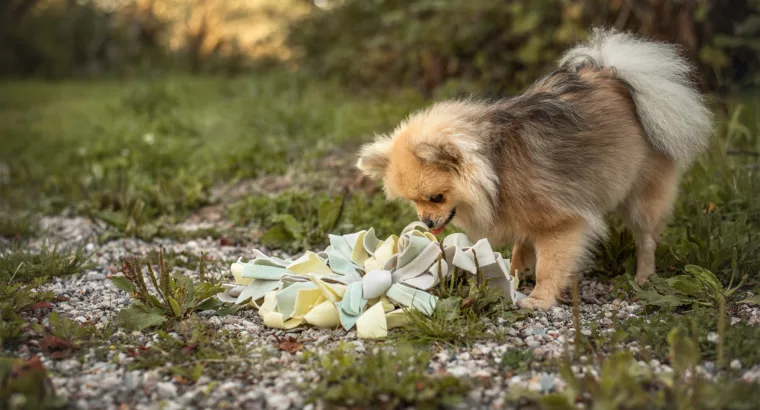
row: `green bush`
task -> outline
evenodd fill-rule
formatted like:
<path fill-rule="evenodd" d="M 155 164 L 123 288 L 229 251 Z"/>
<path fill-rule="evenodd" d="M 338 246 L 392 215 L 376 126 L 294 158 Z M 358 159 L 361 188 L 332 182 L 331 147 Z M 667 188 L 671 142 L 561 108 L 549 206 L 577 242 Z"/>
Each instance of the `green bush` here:
<path fill-rule="evenodd" d="M 304 68 L 317 75 L 336 75 L 347 81 L 362 85 L 392 86 L 412 85 L 429 92 L 437 89 L 440 94 L 449 95 L 472 91 L 514 92 L 523 88 L 548 68 L 565 48 L 583 38 L 591 25 L 604 25 L 633 30 L 649 37 L 677 42 L 685 46 L 691 58 L 699 60 L 706 80 L 711 87 L 757 85 L 760 81 L 757 56 L 760 27 L 760 4 L 755 0 L 737 0 L 728 5 L 712 0 L 651 2 L 647 0 L 619 1 L 585 0 L 474 0 L 466 2 L 454 0 L 384 0 L 368 1 L 348 0 L 325 10 L 317 9 L 292 25 L 287 42 L 294 50 Z"/>
<path fill-rule="evenodd" d="M 210 34 L 206 31 L 195 33 L 182 48 L 172 50 L 169 46 L 169 30 L 172 24 L 153 13 L 153 5 L 143 6 L 135 2 L 123 2 L 118 9 L 106 9 L 103 3 L 93 0 L 74 1 L 8 0 L 0 3 L 0 76 L 37 76 L 50 78 L 88 77 L 110 75 L 150 74 L 167 71 L 190 71 L 196 73 L 233 73 L 239 71 L 249 63 L 249 59 L 235 41 L 225 38 L 219 41 L 210 53 L 197 47 Z"/>

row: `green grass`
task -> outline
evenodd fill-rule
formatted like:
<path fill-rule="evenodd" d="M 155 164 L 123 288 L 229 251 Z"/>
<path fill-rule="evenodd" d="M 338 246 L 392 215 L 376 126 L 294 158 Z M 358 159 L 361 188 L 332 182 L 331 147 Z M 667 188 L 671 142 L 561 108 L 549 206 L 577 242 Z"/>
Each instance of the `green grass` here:
<path fill-rule="evenodd" d="M 338 149 L 348 153 L 375 132 L 389 129 L 412 108 L 421 104 L 420 98 L 411 94 L 385 99 L 345 91 L 334 83 L 314 82 L 301 76 L 282 73 L 266 73 L 237 78 L 174 78 L 131 81 L 126 84 L 104 81 L 95 83 L 75 82 L 54 83 L 22 82 L 0 84 L 0 131 L 4 145 L 0 161 L 9 167 L 10 179 L 0 186 L 4 205 L 11 209 L 32 208 L 40 212 L 55 212 L 65 207 L 100 219 L 129 235 L 154 235 L 160 225 L 181 220 L 190 212 L 211 201 L 210 188 L 216 184 L 284 172 L 290 169 L 309 170 L 327 150 Z"/>
<path fill-rule="evenodd" d="M 86 252 L 83 247 L 73 248 L 66 248 L 56 245 L 43 244 L 39 251 L 34 251 L 27 248 L 20 243 L 14 241 L 8 249 L 0 249 L 0 283 L 7 283 L 15 281 L 22 282 L 27 282 L 36 278 L 61 276 L 65 276 L 83 272 L 92 266 L 91 255 Z"/>
<path fill-rule="evenodd" d="M 21 240 L 30 238 L 36 236 L 38 232 L 38 224 L 36 219 L 32 214 L 25 212 L 1 213 L 0 215 L 0 238 L 5 238 L 15 240 Z"/>
<path fill-rule="evenodd" d="M 383 238 L 400 234 L 403 228 L 416 217 L 412 208 L 406 204 L 398 202 L 388 202 L 380 194 L 370 198 L 360 193 L 353 195 L 333 195 L 321 193 L 299 192 L 288 191 L 274 196 L 252 195 L 231 205 L 227 212 L 227 216 L 235 225 L 250 226 L 260 231 L 261 235 L 257 240 L 263 244 L 295 252 L 300 250 L 317 248 L 322 249 L 329 244 L 328 234 L 346 234 L 374 227 L 378 236 Z M 394 215 L 386 219 L 385 215 Z"/>
<path fill-rule="evenodd" d="M 181 382 L 189 384 L 196 382 L 202 374 L 216 379 L 242 377 L 250 371 L 251 364 L 263 362 L 267 357 L 263 349 L 254 350 L 246 345 L 245 341 L 236 336 L 225 331 L 220 332 L 209 328 L 201 321 L 191 321 L 184 324 L 179 330 L 176 338 L 163 331 L 157 331 L 157 342 L 149 347 L 133 345 L 129 342 L 118 348 L 135 359 L 127 368 L 132 369 L 156 369 L 163 373 L 181 378 Z"/>
<path fill-rule="evenodd" d="M 111 278 L 112 283 L 120 289 L 128 293 L 132 299 L 130 307 L 121 310 L 116 318 L 116 322 L 119 326 L 133 330 L 140 330 L 160 327 L 171 328 L 190 318 L 197 312 L 208 310 L 220 315 L 235 313 L 244 306 L 236 304 L 231 306 L 226 305 L 214 296 L 223 291 L 221 284 L 208 274 L 205 254 L 198 259 L 199 284 L 194 283 L 193 279 L 181 273 L 175 273 L 164 258 L 163 251 L 159 249 L 156 268 L 152 267 L 150 260 L 147 264 L 147 275 L 144 274 L 139 261 L 134 258 L 130 261 L 125 259 L 122 263 L 123 276 L 116 276 Z"/>
<path fill-rule="evenodd" d="M 22 82 L 0 84 L 0 133 L 4 143 L 0 157 L 0 244 L 12 243 L 0 252 L 0 306 L 3 316 L 0 343 L 10 347 L 37 331 L 20 316 L 53 295 L 32 291 L 47 276 L 75 274 L 88 268 L 88 258 L 81 249 L 46 248 L 32 253 L 19 240 L 41 235 L 36 221 L 40 214 L 56 214 L 65 209 L 103 221 L 112 227 L 102 240 L 129 235 L 150 239 L 156 236 L 184 240 L 208 236 L 222 241 L 252 242 L 292 252 L 325 247 L 328 233 L 346 233 L 374 227 L 380 237 L 396 234 L 416 216 L 406 204 L 386 202 L 381 194 L 324 192 L 325 180 L 339 174 L 326 158 L 341 157 L 338 163 L 352 166 L 355 149 L 375 133 L 389 130 L 412 109 L 425 104 L 414 92 L 382 95 L 351 92 L 336 84 L 287 73 L 266 73 L 237 78 L 176 78 L 147 80 L 48 83 Z M 752 342 L 760 337 L 757 327 L 726 321 L 723 308 L 733 313 L 748 289 L 760 287 L 760 102 L 748 101 L 728 107 L 710 148 L 684 176 L 671 223 L 665 229 L 657 253 L 658 279 L 638 292 L 628 281 L 635 272 L 635 238 L 613 218 L 611 239 L 600 245 L 593 276 L 618 288 L 614 296 L 636 300 L 645 306 L 644 316 L 615 324 L 612 334 L 593 327 L 592 337 L 579 337 L 578 352 L 598 359 L 603 371 L 599 377 L 569 379 L 573 390 L 563 397 L 550 396 L 535 403 L 561 408 L 578 399 L 589 406 L 626 402 L 634 409 L 645 393 L 655 392 L 654 408 L 702 402 L 705 408 L 735 408 L 736 403 L 719 403 L 723 390 L 750 397 L 743 384 L 731 382 L 729 373 L 716 380 L 675 383 L 636 371 L 627 355 L 613 355 L 620 343 L 635 341 L 650 347 L 634 354 L 636 360 L 656 359 L 674 366 L 668 335 L 674 330 L 687 333 L 698 351 L 697 362 L 715 361 L 725 373 L 726 363 L 739 358 L 745 367 L 760 363 Z M 322 358 L 316 370 L 322 377 L 310 391 L 328 404 L 346 406 L 435 406 L 466 394 L 467 381 L 433 377 L 426 372 L 426 355 L 413 356 L 381 350 L 362 357 L 337 350 Z M 507 309 L 467 281 L 454 281 L 433 290 L 442 300 L 432 317 L 417 316 L 398 334 L 417 345 L 466 346 L 476 341 L 500 337 L 488 334 L 485 319 L 521 320 L 533 313 Z M 181 332 L 180 339 L 161 337 L 154 350 L 134 352 L 138 366 L 161 369 L 191 381 L 213 366 L 229 366 L 218 353 L 241 354 L 241 347 L 223 338 L 217 340 L 200 331 Z M 305 184 L 269 191 L 220 196 L 212 188 L 289 172 L 305 176 Z M 689 264 L 711 271 L 725 291 L 746 280 L 735 293 L 720 298 L 706 286 L 687 298 L 670 283 L 684 282 Z M 182 232 L 175 225 L 208 204 L 223 204 L 222 218 L 237 228 L 226 233 L 214 227 L 196 232 Z M 501 367 L 506 374 L 558 365 L 538 360 L 526 351 L 512 349 L 503 355 Z M 169 263 L 188 268 L 195 267 L 197 254 L 166 254 Z M 66 321 L 47 332 L 65 340 L 82 339 Z M 675 297 L 687 302 L 659 303 L 661 296 Z M 161 305 L 160 317 L 174 312 L 170 303 Z M 179 328 L 194 320 L 180 312 Z M 712 332 L 719 333 L 720 344 L 713 342 Z M 163 367 L 167 359 L 177 368 Z M 694 392 L 700 389 L 719 398 Z M 355 387 L 341 381 L 351 379 Z"/>
<path fill-rule="evenodd" d="M 448 375 L 438 376 L 429 374 L 427 366 L 431 359 L 430 353 L 405 346 L 398 347 L 395 352 L 379 348 L 361 356 L 350 352 L 350 346 L 340 346 L 318 359 L 314 366 L 314 370 L 319 376 L 318 381 L 310 386 L 309 402 L 319 402 L 331 408 L 362 408 L 393 409 L 410 407 L 424 409 L 440 408 L 444 405 L 456 404 L 472 387 L 471 382 Z"/>

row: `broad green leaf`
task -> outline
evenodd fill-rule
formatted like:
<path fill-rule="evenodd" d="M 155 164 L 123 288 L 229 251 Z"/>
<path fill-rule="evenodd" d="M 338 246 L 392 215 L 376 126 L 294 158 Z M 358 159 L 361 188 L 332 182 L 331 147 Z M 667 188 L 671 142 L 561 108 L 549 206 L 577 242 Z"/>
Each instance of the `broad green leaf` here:
<path fill-rule="evenodd" d="M 676 307 L 692 303 L 692 301 L 684 297 L 680 297 L 673 294 L 662 294 L 655 290 L 650 288 L 645 290 L 640 287 L 633 281 L 628 281 L 636 292 L 640 300 L 646 304 L 663 307 Z"/>
<path fill-rule="evenodd" d="M 248 306 L 250 302 L 250 298 L 242 303 L 238 304 L 225 304 L 219 308 L 214 311 L 220 316 L 224 316 L 236 314 L 241 310 Z"/>
<path fill-rule="evenodd" d="M 260 238 L 260 242 L 265 245 L 273 245 L 275 246 L 292 243 L 296 239 L 290 231 L 286 228 L 284 224 L 278 223 L 271 228 Z"/>
<path fill-rule="evenodd" d="M 200 378 L 202 374 L 205 367 L 202 363 L 196 363 L 192 369 L 191 368 L 190 374 L 191 380 L 196 381 Z"/>
<path fill-rule="evenodd" d="M 285 214 L 280 216 L 280 221 L 285 229 L 296 239 L 302 239 L 305 228 L 303 222 L 301 222 L 292 215 L 290 214 Z"/>
<path fill-rule="evenodd" d="M 51 328 L 55 330 L 56 331 L 60 331 L 63 327 L 60 316 L 57 312 L 52 312 L 49 317 L 49 321 Z"/>
<path fill-rule="evenodd" d="M 699 296 L 703 294 L 703 288 L 701 282 L 695 278 L 687 275 L 679 275 L 666 280 L 669 286 L 686 295 L 695 297 Z"/>
<path fill-rule="evenodd" d="M 696 265 L 685 265 L 685 271 L 695 276 L 702 284 L 713 292 L 716 297 L 723 294 L 723 289 L 722 285 L 715 275 L 710 271 Z"/>
<path fill-rule="evenodd" d="M 681 374 L 697 365 L 700 359 L 700 354 L 698 346 L 693 339 L 689 337 L 686 331 L 680 327 L 675 327 L 668 333 L 667 338 L 669 349 L 670 360 L 674 369 Z"/>
<path fill-rule="evenodd" d="M 119 289 L 124 291 L 130 294 L 135 291 L 135 286 L 125 277 L 121 276 L 117 276 L 111 278 L 112 283 Z"/>
<path fill-rule="evenodd" d="M 176 317 L 181 317 L 181 311 L 179 305 L 179 304 L 176 299 L 175 300 L 172 296 L 168 296 L 168 300 L 173 312 Z"/>
<path fill-rule="evenodd" d="M 195 292 L 193 296 L 193 303 L 195 303 L 195 300 L 205 301 L 206 299 L 214 297 L 218 293 L 224 292 L 224 288 L 222 286 L 214 285 L 207 283 L 201 283 L 196 287 Z"/>
<path fill-rule="evenodd" d="M 163 315 L 161 311 L 155 309 L 138 306 L 133 306 L 121 310 L 117 316 L 116 321 L 117 325 L 132 330 L 141 330 L 160 325 L 166 322 L 167 318 Z"/>
<path fill-rule="evenodd" d="M 197 305 L 195 311 L 215 310 L 225 305 L 222 301 L 216 298 L 208 298 Z"/>
<path fill-rule="evenodd" d="M 151 294 L 152 295 L 148 295 L 148 300 L 151 305 L 155 308 L 163 310 L 165 307 L 164 303 L 155 296 Z"/>
<path fill-rule="evenodd" d="M 321 232 L 326 233 L 334 226 L 336 225 L 337 221 L 340 216 L 340 212 L 342 197 L 336 197 L 334 198 L 325 200 L 320 204 L 318 212 L 318 228 Z"/>
<path fill-rule="evenodd" d="M 747 304 L 760 305 L 760 295 L 756 295 L 754 296 L 740 301 L 737 303 Z"/>

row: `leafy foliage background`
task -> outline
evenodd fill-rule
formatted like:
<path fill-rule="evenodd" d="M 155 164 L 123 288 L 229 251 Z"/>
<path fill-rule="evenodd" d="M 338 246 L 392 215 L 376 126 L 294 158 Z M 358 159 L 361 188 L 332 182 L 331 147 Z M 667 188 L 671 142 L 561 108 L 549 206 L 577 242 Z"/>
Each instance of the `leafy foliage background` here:
<path fill-rule="evenodd" d="M 244 1 L 222 0 L 64 0 L 8 0 L 0 3 L 0 75 L 57 77 L 119 75 L 138 75 L 180 71 L 199 73 L 238 73 L 273 62 L 303 69 L 308 75 L 335 77 L 350 85 L 378 88 L 416 87 L 430 96 L 452 96 L 474 91 L 487 94 L 518 92 L 548 68 L 565 48 L 584 38 L 592 25 L 604 25 L 634 31 L 652 38 L 679 43 L 700 68 L 704 88 L 725 93 L 760 85 L 760 0 L 320 0 Z M 272 26 L 272 33 L 257 43 L 264 53 L 240 46 L 241 36 Z M 181 6 L 182 12 L 166 13 Z"/>
<path fill-rule="evenodd" d="M 760 50 L 760 2 L 753 0 L 541 0 L 519 1 L 475 0 L 465 2 L 454 0 L 388 0 L 362 1 L 348 0 L 326 10 L 316 10 L 290 25 L 288 44 L 296 50 L 299 61 L 311 73 L 324 76 L 337 75 L 346 81 L 362 85 L 414 85 L 425 91 L 452 94 L 474 90 L 488 93 L 519 91 L 550 66 L 564 49 L 585 37 L 591 25 L 604 25 L 637 32 L 651 38 L 675 42 L 683 46 L 687 54 L 700 66 L 704 87 L 722 91 L 760 84 L 757 55 Z"/>

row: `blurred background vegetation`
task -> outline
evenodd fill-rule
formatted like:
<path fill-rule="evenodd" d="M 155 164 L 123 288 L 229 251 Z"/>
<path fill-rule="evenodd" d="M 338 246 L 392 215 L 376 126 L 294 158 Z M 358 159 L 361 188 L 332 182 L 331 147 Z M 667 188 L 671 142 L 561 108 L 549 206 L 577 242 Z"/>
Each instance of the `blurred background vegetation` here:
<path fill-rule="evenodd" d="M 185 221 L 220 222 L 246 230 L 245 235 L 278 247 L 307 248 L 320 245 L 330 231 L 350 232 L 374 224 L 381 235 L 395 233 L 416 216 L 407 206 L 385 203 L 376 186 L 359 178 L 354 167 L 356 149 L 376 133 L 388 131 L 408 113 L 436 99 L 474 93 L 499 96 L 518 92 L 551 68 L 561 52 L 586 36 L 593 25 L 605 25 L 680 44 L 699 69 L 699 83 L 720 110 L 721 125 L 712 149 L 685 178 L 675 220 L 695 226 L 677 228 L 672 237 L 727 237 L 718 222 L 734 223 L 738 237 L 712 250 L 716 240 L 702 244 L 698 262 L 713 266 L 736 246 L 750 262 L 760 251 L 760 198 L 757 168 L 760 145 L 760 105 L 756 96 L 760 80 L 760 0 L 134 0 L 0 0 L 0 228 L 2 238 L 34 233 L 33 216 L 67 214 L 86 216 L 110 226 L 116 234 L 148 238 L 176 235 L 176 225 Z M 601 270 L 615 270 L 631 258 L 627 243 L 621 240 L 609 266 Z M 706 209 L 717 220 L 697 226 L 693 217 Z M 695 261 L 677 250 L 676 267 Z M 344 192 L 368 194 L 345 197 Z"/>
<path fill-rule="evenodd" d="M 300 69 L 317 77 L 336 77 L 348 84 L 366 87 L 415 87 L 428 95 L 445 96 L 474 91 L 492 93 L 517 92 L 550 66 L 562 50 L 584 37 L 591 25 L 603 25 L 632 30 L 653 38 L 677 42 L 700 67 L 704 89 L 726 93 L 760 85 L 760 0 L 309 0 L 3 0 L 0 6 L 0 74 L 7 76 L 34 76 L 53 78 L 150 75 L 179 71 L 233 74 L 272 63 Z"/>

